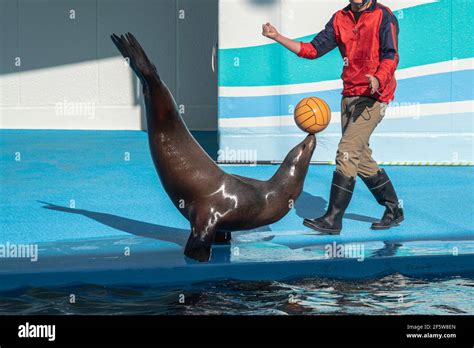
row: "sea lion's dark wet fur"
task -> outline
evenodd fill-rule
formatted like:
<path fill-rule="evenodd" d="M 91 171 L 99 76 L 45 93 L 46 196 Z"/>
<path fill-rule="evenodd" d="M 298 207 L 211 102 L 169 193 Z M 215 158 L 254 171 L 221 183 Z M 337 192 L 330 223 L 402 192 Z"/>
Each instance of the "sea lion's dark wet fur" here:
<path fill-rule="evenodd" d="M 315 135 L 309 135 L 299 144 L 290 151 L 274 176 L 267 181 L 262 181 L 225 173 L 206 153 L 189 132 L 180 115 L 173 97 L 139 44 L 132 34 L 128 33 L 124 36 L 111 35 L 112 40 L 124 57 L 129 59 L 130 65 L 142 83 L 146 109 L 149 145 L 153 161 L 164 188 L 177 208 L 191 223 L 191 232 L 184 252 L 187 256 L 200 261 L 208 261 L 211 253 L 211 247 L 217 231 L 227 231 L 251 229 L 276 222 L 289 212 L 293 203 L 301 193 L 311 157 L 316 145 Z"/>

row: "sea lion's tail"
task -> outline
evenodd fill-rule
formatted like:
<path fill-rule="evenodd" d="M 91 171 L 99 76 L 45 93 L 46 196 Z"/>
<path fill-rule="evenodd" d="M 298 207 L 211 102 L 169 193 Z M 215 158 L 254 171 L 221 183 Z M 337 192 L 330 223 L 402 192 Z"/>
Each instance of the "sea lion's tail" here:
<path fill-rule="evenodd" d="M 127 33 L 127 34 L 119 36 L 115 34 L 110 35 L 113 42 L 125 59 L 128 59 L 131 67 L 143 84 L 148 83 L 151 81 L 158 81 L 160 79 L 155 66 L 151 63 L 142 47 L 136 39 L 131 33 Z"/>

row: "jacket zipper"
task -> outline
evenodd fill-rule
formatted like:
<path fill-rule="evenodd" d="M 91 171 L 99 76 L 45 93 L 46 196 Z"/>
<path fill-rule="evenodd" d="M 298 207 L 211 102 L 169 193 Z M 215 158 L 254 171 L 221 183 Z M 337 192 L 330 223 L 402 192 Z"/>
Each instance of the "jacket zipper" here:
<path fill-rule="evenodd" d="M 367 10 L 364 11 L 360 16 L 358 21 L 356 23 L 355 17 L 351 10 L 349 10 L 349 13 L 351 17 L 354 24 L 352 31 L 355 36 L 356 36 L 356 40 L 359 41 L 359 37 L 358 34 L 359 32 L 358 25 L 361 21 L 364 16 L 365 15 L 366 15 Z M 350 53 L 352 57 L 354 55 L 352 54 L 355 48 L 356 47 L 353 47 Z"/>

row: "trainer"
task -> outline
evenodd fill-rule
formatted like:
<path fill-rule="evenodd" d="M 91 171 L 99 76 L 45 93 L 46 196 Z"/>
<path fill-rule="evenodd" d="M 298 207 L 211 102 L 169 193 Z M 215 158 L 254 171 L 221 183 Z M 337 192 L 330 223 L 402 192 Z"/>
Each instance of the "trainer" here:
<path fill-rule="evenodd" d="M 283 36 L 269 23 L 263 24 L 263 35 L 274 40 L 301 57 L 309 59 L 319 58 L 338 46 L 344 61 L 342 77 L 343 87 L 341 109 L 342 136 L 338 146 L 336 157 L 336 168 L 333 177 L 327 213 L 316 219 L 304 219 L 304 225 L 326 234 L 339 234 L 342 228 L 342 220 L 344 213 L 350 202 L 354 190 L 356 176 L 360 177 L 371 191 L 378 203 L 386 208 L 381 220 L 372 224 L 371 228 L 376 230 L 387 229 L 402 222 L 404 218 L 403 211 L 399 204 L 396 192 L 385 170 L 378 167 L 372 156 L 372 151 L 369 146 L 370 136 L 383 117 L 387 106 L 393 99 L 396 87 L 395 71 L 399 60 L 398 49 L 398 21 L 389 8 L 380 4 L 375 0 L 350 0 L 350 5 L 335 13 L 322 31 L 309 43 L 296 41 Z"/>

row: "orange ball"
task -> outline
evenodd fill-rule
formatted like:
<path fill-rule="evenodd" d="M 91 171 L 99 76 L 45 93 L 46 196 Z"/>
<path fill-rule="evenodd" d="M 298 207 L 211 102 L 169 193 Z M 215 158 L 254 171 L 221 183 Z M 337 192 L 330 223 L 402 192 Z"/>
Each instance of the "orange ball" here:
<path fill-rule="evenodd" d="M 300 129 L 311 134 L 314 134 L 322 131 L 329 125 L 331 118 L 331 111 L 329 105 L 323 100 L 317 97 L 308 97 L 301 100 L 297 105 L 294 112 L 294 118 L 297 125 Z"/>

